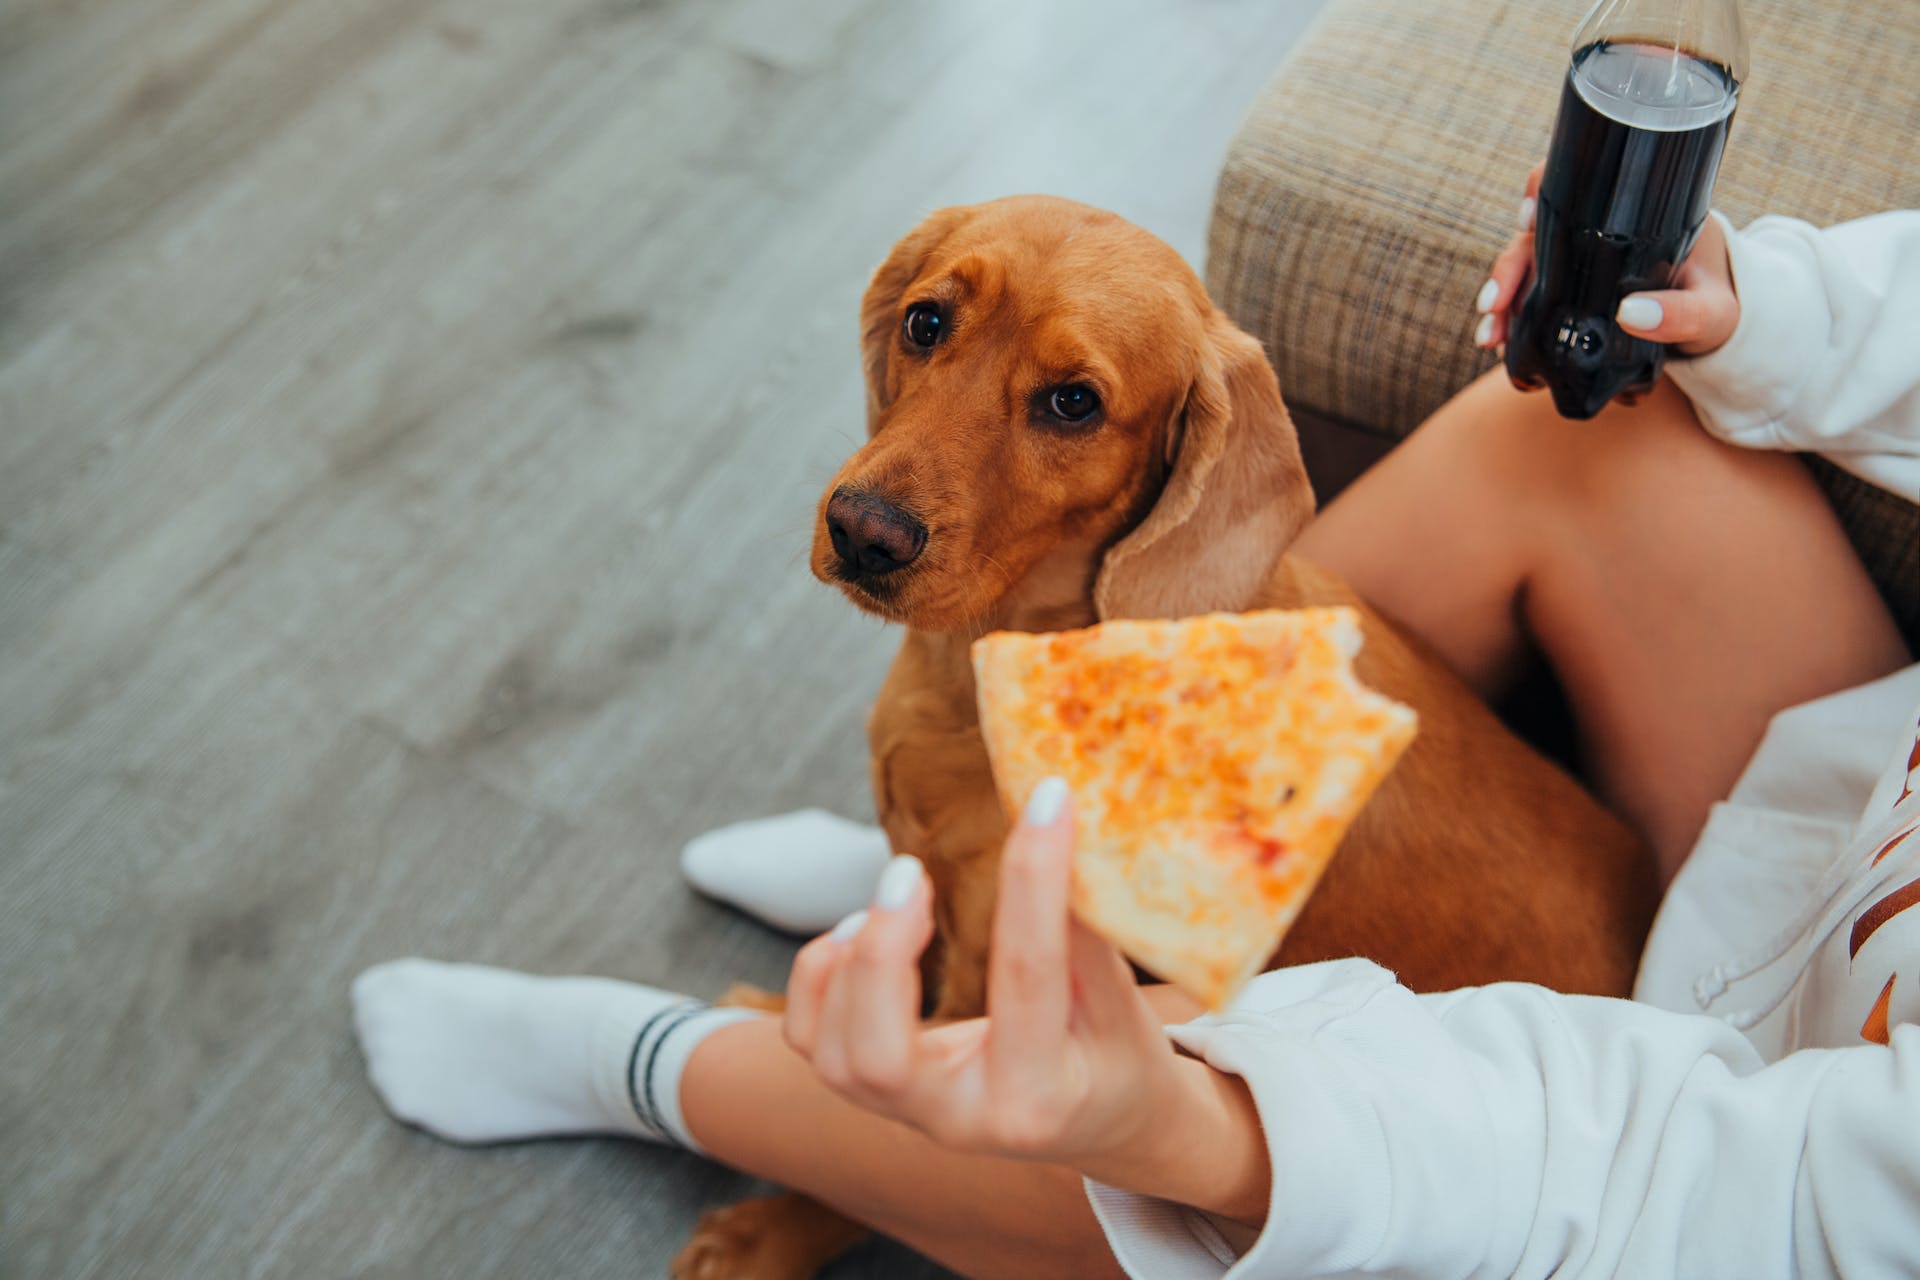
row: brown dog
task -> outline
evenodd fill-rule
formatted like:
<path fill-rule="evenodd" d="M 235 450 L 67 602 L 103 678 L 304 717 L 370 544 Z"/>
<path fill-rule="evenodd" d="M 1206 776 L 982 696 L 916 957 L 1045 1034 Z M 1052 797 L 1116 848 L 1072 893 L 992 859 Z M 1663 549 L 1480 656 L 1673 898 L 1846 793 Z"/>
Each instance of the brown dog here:
<path fill-rule="evenodd" d="M 1213 306 L 1193 272 L 1168 246 L 1116 216 L 1064 200 L 1026 196 L 937 212 L 899 243 L 875 275 L 861 307 L 870 441 L 841 468 L 821 502 L 811 568 L 864 609 L 909 627 L 869 722 L 876 808 L 894 849 L 922 857 L 933 882 L 936 926 L 935 1014 L 980 1015 L 999 851 L 1007 830 L 978 728 L 968 645 L 990 629 L 1058 630 L 1110 619 L 1332 604 L 1359 606 L 1366 622 L 1360 678 L 1419 711 L 1420 735 L 1352 829 L 1274 961 L 1285 965 L 1360 954 L 1381 962 L 1417 991 L 1520 979 L 1571 992 L 1626 994 L 1657 899 L 1656 871 L 1644 843 L 1562 772 L 1513 736 L 1444 664 L 1363 604 L 1332 573 L 1282 554 L 1313 513 L 1313 498 L 1276 381 L 1259 346 Z M 858 1233 L 829 1211 L 789 1196 L 735 1207 L 702 1224 L 675 1274 L 696 1278 L 760 1275 L 807 1277 Z"/>

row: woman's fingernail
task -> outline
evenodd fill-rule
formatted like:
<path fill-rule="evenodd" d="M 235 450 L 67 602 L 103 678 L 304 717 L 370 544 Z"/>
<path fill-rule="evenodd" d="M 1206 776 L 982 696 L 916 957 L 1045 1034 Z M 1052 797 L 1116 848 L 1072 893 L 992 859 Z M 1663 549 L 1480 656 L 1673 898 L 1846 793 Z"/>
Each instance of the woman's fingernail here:
<path fill-rule="evenodd" d="M 844 943 L 851 940 L 860 932 L 868 917 L 867 909 L 859 909 L 844 917 L 831 931 L 830 936 L 833 941 Z"/>
<path fill-rule="evenodd" d="M 1518 225 L 1520 231 L 1524 233 L 1533 230 L 1537 206 L 1536 198 L 1530 196 L 1523 199 L 1519 206 Z"/>
<path fill-rule="evenodd" d="M 1663 319 L 1663 309 L 1656 299 L 1641 297 L 1629 297 L 1620 302 L 1616 315 L 1618 323 L 1625 328 L 1643 331 L 1649 331 L 1659 326 Z"/>
<path fill-rule="evenodd" d="M 1483 348 L 1491 345 L 1494 322 L 1494 318 L 1491 314 L 1482 316 L 1475 330 L 1474 337 L 1475 345 Z"/>
<path fill-rule="evenodd" d="M 878 882 L 874 898 L 874 907 L 885 910 L 896 910 L 906 905 L 923 874 L 922 862 L 910 855 L 900 855 L 892 859 L 885 868 Z"/>
<path fill-rule="evenodd" d="M 1069 792 L 1068 786 L 1064 778 L 1057 776 L 1050 776 L 1039 783 L 1030 795 L 1022 820 L 1029 826 L 1042 827 L 1051 825 L 1058 820 L 1064 811 Z"/>
<path fill-rule="evenodd" d="M 1476 298 L 1475 305 L 1476 312 L 1483 314 L 1490 311 L 1499 297 L 1500 287 L 1498 281 L 1490 278 L 1483 285 Z"/>

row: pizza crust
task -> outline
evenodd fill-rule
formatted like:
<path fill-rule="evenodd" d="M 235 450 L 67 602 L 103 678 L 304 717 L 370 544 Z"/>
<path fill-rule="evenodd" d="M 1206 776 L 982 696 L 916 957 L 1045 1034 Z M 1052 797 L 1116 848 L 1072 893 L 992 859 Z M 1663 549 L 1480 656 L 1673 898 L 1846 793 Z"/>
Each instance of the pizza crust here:
<path fill-rule="evenodd" d="M 995 632 L 972 646 L 982 728 L 1002 803 L 1012 817 L 1039 780 L 1063 775 L 1074 794 L 1079 837 L 1074 873 L 1074 911 L 1138 963 L 1217 1009 L 1223 1007 L 1276 950 L 1348 827 L 1415 734 L 1413 711 L 1359 684 L 1350 667 L 1363 635 L 1352 609 L 1335 608 L 1106 623 L 1080 631 L 1045 634 Z"/>

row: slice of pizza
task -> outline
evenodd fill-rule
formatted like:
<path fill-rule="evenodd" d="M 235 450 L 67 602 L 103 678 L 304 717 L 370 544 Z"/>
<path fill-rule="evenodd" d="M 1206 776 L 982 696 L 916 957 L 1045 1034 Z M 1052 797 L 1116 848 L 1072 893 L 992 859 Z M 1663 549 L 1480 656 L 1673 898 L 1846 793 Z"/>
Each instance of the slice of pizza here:
<path fill-rule="evenodd" d="M 1209 615 L 1173 621 L 1112 621 L 1084 630 L 1047 634 L 994 632 L 972 646 L 983 732 L 1003 806 L 1014 815 L 1034 786 L 1049 775 L 1064 776 L 1073 793 L 1080 834 L 1074 872 L 1075 913 L 1142 966 L 1218 1010 L 1262 968 L 1299 912 L 1350 824 L 1415 735 L 1414 711 L 1358 683 L 1351 666 L 1363 640 L 1359 616 L 1349 608 Z"/>

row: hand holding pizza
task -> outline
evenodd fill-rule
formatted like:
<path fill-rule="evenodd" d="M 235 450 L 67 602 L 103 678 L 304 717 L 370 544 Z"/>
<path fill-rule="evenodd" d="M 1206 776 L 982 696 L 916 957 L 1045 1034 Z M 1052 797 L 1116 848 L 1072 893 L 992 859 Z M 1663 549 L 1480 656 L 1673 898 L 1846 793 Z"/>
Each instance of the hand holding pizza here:
<path fill-rule="evenodd" d="M 923 1026 L 919 957 L 932 935 L 931 886 L 917 861 L 895 860 L 870 911 L 858 913 L 799 952 L 788 984 L 785 1037 L 831 1088 L 863 1107 L 915 1128 L 946 1148 L 972 1153 L 1067 1164 L 1099 1180 L 1251 1220 L 1265 1214 L 1268 1166 L 1256 1114 L 1241 1082 L 1175 1052 L 1119 952 L 1072 917 L 1069 904 L 1074 828 L 1065 782 L 1053 777 L 1036 787 L 1003 855 L 989 976 L 988 1017 Z"/>
<path fill-rule="evenodd" d="M 943 1145 L 965 1151 L 1063 1162 L 1098 1156 L 1135 1140 L 1152 1112 L 1141 1103 L 1165 1093 L 1177 1058 L 1120 954 L 1070 916 L 1068 907 L 1073 828 L 1065 783 L 1051 778 L 1037 787 L 1003 854 L 989 978 L 989 1017 L 922 1027 L 919 957 L 931 937 L 931 886 L 916 861 L 897 861 L 873 906 L 802 949 L 792 969 L 785 1020 L 787 1042 L 810 1061 L 828 1085 L 862 1106 L 918 1128 Z M 905 901 L 889 906 L 905 884 Z"/>

